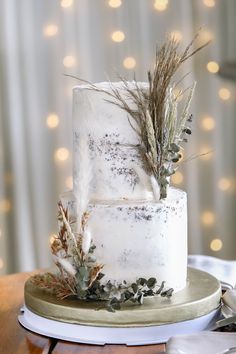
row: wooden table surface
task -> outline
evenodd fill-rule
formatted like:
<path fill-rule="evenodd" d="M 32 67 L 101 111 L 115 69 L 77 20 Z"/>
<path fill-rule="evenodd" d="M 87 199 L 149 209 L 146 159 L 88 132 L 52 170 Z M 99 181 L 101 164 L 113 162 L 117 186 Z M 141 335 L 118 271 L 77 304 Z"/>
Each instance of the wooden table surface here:
<path fill-rule="evenodd" d="M 0 278 L 0 354 L 50 354 L 48 353 L 57 354 L 65 353 L 68 354 L 74 354 L 76 353 L 83 354 L 151 354 L 164 353 L 165 345 L 156 345 L 127 347 L 123 345 L 110 345 L 100 346 L 71 343 L 49 338 L 36 334 L 25 329 L 19 324 L 17 318 L 20 309 L 23 304 L 24 283 L 32 273 L 20 273 L 1 277 Z"/>

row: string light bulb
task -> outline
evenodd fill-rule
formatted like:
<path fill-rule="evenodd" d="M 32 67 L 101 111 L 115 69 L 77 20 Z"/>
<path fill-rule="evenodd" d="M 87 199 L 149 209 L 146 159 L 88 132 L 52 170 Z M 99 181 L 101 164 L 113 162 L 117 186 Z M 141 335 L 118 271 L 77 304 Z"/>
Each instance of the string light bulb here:
<path fill-rule="evenodd" d="M 44 28 L 43 32 L 46 37 L 51 37 L 55 36 L 58 32 L 58 26 L 54 24 L 48 24 L 50 25 L 46 25 Z"/>
<path fill-rule="evenodd" d="M 222 87 L 224 88 L 221 88 L 218 92 L 219 97 L 223 100 L 229 100 L 231 96 L 231 93 L 229 89 Z"/>
<path fill-rule="evenodd" d="M 115 42 L 121 42 L 125 39 L 125 35 L 124 32 L 120 31 L 114 31 L 111 35 L 112 40 Z"/>
<path fill-rule="evenodd" d="M 48 128 L 53 129 L 57 127 L 59 123 L 59 118 L 57 114 L 53 113 L 51 115 L 50 113 L 47 117 L 46 123 L 48 127 Z"/>
<path fill-rule="evenodd" d="M 61 7 L 66 8 L 68 8 L 72 6 L 74 1 L 72 0 L 61 0 Z"/>
<path fill-rule="evenodd" d="M 208 61 L 206 68 L 207 66 L 207 70 L 211 73 L 217 73 L 219 70 L 219 65 L 218 63 L 214 61 L 210 61 L 209 63 Z"/>
<path fill-rule="evenodd" d="M 136 60 L 132 57 L 126 57 L 123 61 L 123 66 L 127 69 L 133 69 L 136 65 Z"/>
<path fill-rule="evenodd" d="M 167 8 L 168 4 L 168 0 L 155 0 L 154 4 L 154 8 L 158 11 L 165 11 Z"/>
<path fill-rule="evenodd" d="M 231 183 L 230 179 L 226 178 L 220 178 L 218 182 L 218 188 L 223 191 L 226 191 L 230 189 L 231 187 Z"/>
<path fill-rule="evenodd" d="M 63 64 L 66 68 L 70 68 L 74 66 L 75 66 L 76 60 L 74 56 L 70 55 L 66 56 L 65 56 L 63 60 Z"/>
<path fill-rule="evenodd" d="M 201 122 L 201 125 L 202 129 L 206 131 L 210 131 L 214 129 L 215 127 L 215 122 L 214 118 L 210 116 L 206 116 L 205 118 L 204 116 Z"/>
<path fill-rule="evenodd" d="M 176 42 L 180 42 L 183 38 L 183 34 L 178 30 L 173 30 L 175 31 L 171 31 L 170 34 L 170 38 L 176 41 Z"/>
<path fill-rule="evenodd" d="M 215 222 L 215 214 L 211 211 L 204 211 L 201 216 L 201 220 L 203 225 L 208 226 L 212 226 Z"/>
<path fill-rule="evenodd" d="M 203 4 L 207 7 L 211 8 L 215 6 L 215 0 L 203 0 Z"/>
<path fill-rule="evenodd" d="M 122 1 L 120 0 L 109 0 L 108 5 L 113 8 L 117 8 L 121 6 L 122 5 Z"/>
<path fill-rule="evenodd" d="M 216 251 L 218 251 L 222 249 L 223 243 L 220 239 L 213 239 L 210 244 L 210 246 L 211 250 Z"/>
<path fill-rule="evenodd" d="M 66 148 L 62 147 L 56 150 L 54 155 L 54 159 L 59 162 L 63 162 L 67 160 L 69 157 L 69 150 Z"/>

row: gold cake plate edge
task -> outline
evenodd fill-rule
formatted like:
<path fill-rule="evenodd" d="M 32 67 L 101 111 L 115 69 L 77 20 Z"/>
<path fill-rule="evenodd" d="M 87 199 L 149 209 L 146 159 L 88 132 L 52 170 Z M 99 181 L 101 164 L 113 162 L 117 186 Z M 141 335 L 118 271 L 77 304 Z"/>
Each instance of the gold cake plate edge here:
<path fill-rule="evenodd" d="M 45 291 L 38 288 L 31 283 L 30 280 L 26 281 L 24 293 L 25 297 L 25 306 L 34 313 L 45 318 L 62 322 L 74 324 L 101 327 L 133 327 L 156 326 L 175 323 L 194 319 L 208 314 L 219 307 L 221 296 L 221 286 L 219 281 L 210 274 L 200 270 L 188 267 L 187 285 L 184 289 L 174 294 L 169 299 L 158 296 L 144 299 L 144 305 L 127 304 L 114 313 L 110 312 L 105 308 L 101 308 L 101 302 L 70 299 L 59 300 L 54 296 Z"/>

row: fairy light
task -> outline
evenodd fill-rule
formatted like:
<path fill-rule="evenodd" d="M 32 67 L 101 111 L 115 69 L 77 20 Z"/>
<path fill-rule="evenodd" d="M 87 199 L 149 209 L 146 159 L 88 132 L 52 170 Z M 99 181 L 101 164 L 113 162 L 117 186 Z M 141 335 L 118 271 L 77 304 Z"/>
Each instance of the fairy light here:
<path fill-rule="evenodd" d="M 231 179 L 226 178 L 222 177 L 224 178 L 220 178 L 218 182 L 218 188 L 223 191 L 226 191 L 230 189 L 232 184 L 230 180 Z"/>
<path fill-rule="evenodd" d="M 111 35 L 112 40 L 115 42 L 121 42 L 125 39 L 125 35 L 124 32 L 120 31 L 114 31 Z"/>
<path fill-rule="evenodd" d="M 203 161 L 207 161 L 211 159 L 213 155 L 213 154 L 212 150 L 210 146 L 202 146 L 199 153 L 199 158 Z"/>
<path fill-rule="evenodd" d="M 224 88 L 221 88 L 218 92 L 219 97 L 223 100 L 229 100 L 231 96 L 231 93 L 229 89 L 222 87 Z"/>
<path fill-rule="evenodd" d="M 208 61 L 206 68 L 207 66 L 207 70 L 211 73 L 217 73 L 219 70 L 219 65 L 218 63 L 214 61 L 210 61 L 209 63 Z"/>
<path fill-rule="evenodd" d="M 133 69 L 136 65 L 136 60 L 132 57 L 126 57 L 123 61 L 123 66 L 127 69 Z"/>
<path fill-rule="evenodd" d="M 201 216 L 201 220 L 203 225 L 208 226 L 212 226 L 215 222 L 215 214 L 211 211 L 204 211 Z"/>
<path fill-rule="evenodd" d="M 68 189 L 73 189 L 73 177 L 72 176 L 68 176 L 65 181 L 65 184 Z"/>
<path fill-rule="evenodd" d="M 5 213 L 11 212 L 10 211 L 12 207 L 12 205 L 10 201 L 11 200 L 6 199 L 2 199 L 1 201 L 0 199 L 0 212 Z"/>
<path fill-rule="evenodd" d="M 75 66 L 76 62 L 76 60 L 74 56 L 70 55 L 66 56 L 65 56 L 63 60 L 63 64 L 66 68 L 70 68 L 74 66 Z"/>
<path fill-rule="evenodd" d="M 0 258 L 0 268 L 1 270 L 4 266 L 4 262 L 2 258 Z"/>
<path fill-rule="evenodd" d="M 165 11 L 167 8 L 168 4 L 168 0 L 155 0 L 154 4 L 154 8 L 158 11 Z"/>
<path fill-rule="evenodd" d="M 72 6 L 74 1 L 72 0 L 61 0 L 61 7 L 66 8 L 68 8 Z"/>
<path fill-rule="evenodd" d="M 62 147 L 58 149 L 55 152 L 54 156 L 55 160 L 59 162 L 63 162 L 67 160 L 69 157 L 69 150 L 66 148 Z"/>
<path fill-rule="evenodd" d="M 176 41 L 176 42 L 180 42 L 183 38 L 183 34 L 179 31 L 177 30 L 173 30 L 175 31 L 171 31 L 170 34 L 170 38 Z"/>
<path fill-rule="evenodd" d="M 179 185 L 182 184 L 184 179 L 183 174 L 179 171 L 177 171 L 172 175 L 171 180 L 175 185 Z"/>
<path fill-rule="evenodd" d="M 44 35 L 48 37 L 52 37 L 56 35 L 58 32 L 58 26 L 54 24 L 50 24 L 45 26 L 43 31 Z"/>
<path fill-rule="evenodd" d="M 211 8 L 215 6 L 215 0 L 203 0 L 203 4 L 207 7 Z"/>
<path fill-rule="evenodd" d="M 218 239 L 213 239 L 210 244 L 210 246 L 211 250 L 216 251 L 218 251 L 222 249 L 223 245 L 223 244 L 222 240 Z"/>
<path fill-rule="evenodd" d="M 57 127 L 59 123 L 59 118 L 57 114 L 53 113 L 51 115 L 50 113 L 47 117 L 46 123 L 48 127 L 48 128 L 53 129 Z"/>
<path fill-rule="evenodd" d="M 201 30 L 199 33 L 199 43 L 202 44 L 203 44 L 209 41 L 214 39 L 214 37 L 213 33 L 208 30 Z"/>
<path fill-rule="evenodd" d="M 210 116 L 205 116 L 207 117 L 203 117 L 201 121 L 201 125 L 202 129 L 206 131 L 210 131 L 214 129 L 215 127 L 215 122 L 214 118 Z"/>
<path fill-rule="evenodd" d="M 108 5 L 113 8 L 117 8 L 121 6 L 122 5 L 122 1 L 120 0 L 109 0 Z"/>

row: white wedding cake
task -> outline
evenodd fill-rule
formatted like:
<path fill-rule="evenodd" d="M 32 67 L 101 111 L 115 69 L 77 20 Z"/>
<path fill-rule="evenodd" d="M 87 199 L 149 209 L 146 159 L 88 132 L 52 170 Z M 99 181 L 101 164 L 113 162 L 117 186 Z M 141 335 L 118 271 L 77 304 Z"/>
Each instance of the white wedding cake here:
<path fill-rule="evenodd" d="M 144 169 L 142 157 L 139 150 L 140 140 L 135 130 L 136 123 L 128 114 L 117 105 L 107 102 L 109 95 L 114 89 L 124 96 L 124 82 L 105 83 L 94 84 L 97 89 L 91 89 L 91 85 L 76 86 L 73 90 L 73 176 L 74 186 L 72 194 L 64 194 L 61 199 L 64 207 L 73 217 L 78 218 L 78 204 L 81 204 L 81 198 L 85 188 L 89 215 L 86 227 L 96 248 L 94 252 L 98 263 L 103 265 L 104 276 L 102 282 L 120 283 L 124 280 L 129 283 L 135 282 L 140 277 L 146 278 L 155 277 L 160 285 L 164 281 L 167 288 L 173 288 L 175 292 L 181 290 L 186 286 L 187 268 L 187 200 L 185 192 L 170 186 L 166 198 L 159 200 L 159 193 L 158 186 L 154 184 L 152 178 Z M 141 89 L 148 89 L 147 84 L 143 83 L 137 83 Z M 136 90 L 133 82 L 127 84 L 131 90 Z"/>

